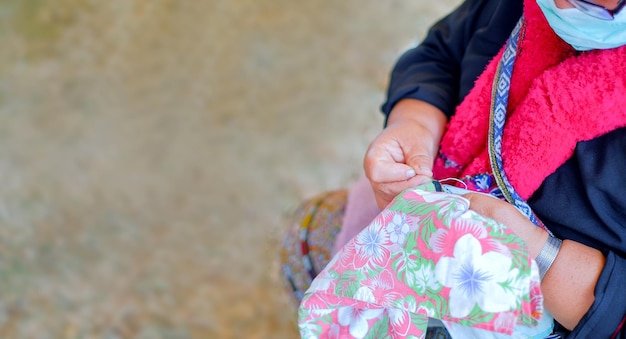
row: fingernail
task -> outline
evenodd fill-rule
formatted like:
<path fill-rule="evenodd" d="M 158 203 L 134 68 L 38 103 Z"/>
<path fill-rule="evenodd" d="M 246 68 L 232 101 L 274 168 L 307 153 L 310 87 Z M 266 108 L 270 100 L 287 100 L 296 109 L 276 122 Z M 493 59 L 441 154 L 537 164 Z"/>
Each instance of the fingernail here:
<path fill-rule="evenodd" d="M 406 171 L 406 174 L 407 178 L 411 178 L 415 176 L 416 174 L 415 170 L 414 169 L 410 169 Z"/>

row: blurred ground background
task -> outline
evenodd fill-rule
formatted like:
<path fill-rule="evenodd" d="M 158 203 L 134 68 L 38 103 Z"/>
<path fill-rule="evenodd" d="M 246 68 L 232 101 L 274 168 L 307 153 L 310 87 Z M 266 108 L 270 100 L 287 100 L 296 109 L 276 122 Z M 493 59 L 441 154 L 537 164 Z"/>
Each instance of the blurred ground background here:
<path fill-rule="evenodd" d="M 181 1 L 173 0 L 1 0 L 0 13 L 0 338 L 297 338 L 294 308 L 279 280 L 277 256 L 287 215 L 304 199 L 325 190 L 345 187 L 360 174 L 362 156 L 369 141 L 380 129 L 383 121 L 377 109 L 383 100 L 388 71 L 401 51 L 421 38 L 429 24 L 460 1 L 456 0 L 344 0 L 340 1 L 236 0 Z"/>

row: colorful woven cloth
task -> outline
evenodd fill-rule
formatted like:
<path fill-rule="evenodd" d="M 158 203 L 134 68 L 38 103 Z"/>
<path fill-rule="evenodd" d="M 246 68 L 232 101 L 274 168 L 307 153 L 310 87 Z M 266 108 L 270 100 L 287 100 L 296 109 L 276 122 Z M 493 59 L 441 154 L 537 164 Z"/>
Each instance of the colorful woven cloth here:
<path fill-rule="evenodd" d="M 322 193 L 302 203 L 293 214 L 288 222 L 289 226 L 281 248 L 281 268 L 284 279 L 296 303 L 300 303 L 304 293 L 309 287 L 312 281 L 316 276 L 329 262 L 334 243 L 343 221 L 344 212 L 347 201 L 347 190 L 336 190 Z"/>
<path fill-rule="evenodd" d="M 539 276 L 536 264 L 529 256 L 524 242 L 505 226 L 468 210 L 470 201 L 460 196 L 436 191 L 436 184 L 428 184 L 403 192 L 365 229 L 347 244 L 315 279 L 304 297 L 299 310 L 299 325 L 302 338 L 400 338 L 425 336 L 429 317 L 442 320 L 448 329 L 463 332 L 464 328 L 512 335 L 518 325 L 530 331 L 525 337 L 533 337 L 533 331 L 545 336 L 546 328 L 536 327 L 543 314 Z"/>

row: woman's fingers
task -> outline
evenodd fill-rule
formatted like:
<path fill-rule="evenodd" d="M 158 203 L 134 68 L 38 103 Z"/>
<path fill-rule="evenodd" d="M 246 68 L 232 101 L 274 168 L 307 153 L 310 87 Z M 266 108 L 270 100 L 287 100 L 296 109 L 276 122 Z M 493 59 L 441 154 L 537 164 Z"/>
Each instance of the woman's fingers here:
<path fill-rule="evenodd" d="M 419 185 L 432 179 L 432 169 L 435 149 L 433 137 L 427 129 L 415 120 L 407 120 L 407 121 L 390 125 L 378 135 L 370 145 L 364 160 L 364 170 L 373 187 L 379 207 L 384 207 L 399 193 L 405 189 Z"/>
<path fill-rule="evenodd" d="M 386 206 L 397 194 L 406 189 L 428 181 L 432 178 L 432 172 L 429 166 L 424 171 L 423 166 L 416 168 L 404 162 L 404 154 L 402 148 L 384 147 L 377 148 L 373 146 L 368 152 L 364 164 L 365 172 L 372 185 L 377 201 L 378 206 L 382 208 Z"/>
<path fill-rule="evenodd" d="M 423 176 L 432 177 L 432 173 L 433 155 L 428 152 L 429 148 L 412 140 L 413 143 L 407 143 L 403 144 L 394 138 L 384 138 L 387 136 L 383 135 L 378 139 L 373 142 L 367 152 L 364 161 L 364 167 L 366 174 L 371 181 L 380 183 L 402 181 L 407 180 L 415 176 Z"/>
<path fill-rule="evenodd" d="M 388 162 L 379 162 L 375 165 L 370 167 L 368 171 L 366 168 L 366 173 L 370 181 L 374 183 L 389 183 L 394 182 L 405 181 L 415 176 L 417 172 L 410 166 L 402 163 Z"/>
<path fill-rule="evenodd" d="M 504 224 L 508 224 L 524 216 L 519 215 L 519 213 L 513 206 L 506 202 L 485 194 L 477 193 L 470 193 L 462 195 L 470 201 L 469 209 L 474 210 L 475 212 Z"/>
<path fill-rule="evenodd" d="M 388 205 L 398 194 L 407 189 L 423 184 L 432 180 L 432 178 L 430 177 L 415 175 L 417 176 L 412 177 L 411 179 L 399 182 L 383 183 L 372 183 L 372 185 L 376 199 L 377 204 L 381 209 Z"/>

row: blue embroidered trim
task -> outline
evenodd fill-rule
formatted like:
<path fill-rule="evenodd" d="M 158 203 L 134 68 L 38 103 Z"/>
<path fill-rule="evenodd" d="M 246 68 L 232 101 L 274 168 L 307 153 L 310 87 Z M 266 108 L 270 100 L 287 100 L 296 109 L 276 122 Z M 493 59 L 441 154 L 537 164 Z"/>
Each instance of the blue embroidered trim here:
<path fill-rule="evenodd" d="M 518 22 L 507 42 L 503 56 L 499 62 L 493 84 L 492 93 L 492 105 L 490 111 L 489 142 L 489 155 L 490 161 L 493 171 L 494 177 L 504 196 L 507 201 L 516 207 L 536 225 L 545 228 L 525 200 L 521 198 L 515 189 L 511 184 L 504 171 L 504 167 L 502 157 L 502 139 L 506 116 L 513 68 L 517 54 L 518 44 L 520 37 L 524 35 L 525 25 L 522 17 Z"/>

